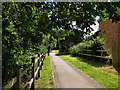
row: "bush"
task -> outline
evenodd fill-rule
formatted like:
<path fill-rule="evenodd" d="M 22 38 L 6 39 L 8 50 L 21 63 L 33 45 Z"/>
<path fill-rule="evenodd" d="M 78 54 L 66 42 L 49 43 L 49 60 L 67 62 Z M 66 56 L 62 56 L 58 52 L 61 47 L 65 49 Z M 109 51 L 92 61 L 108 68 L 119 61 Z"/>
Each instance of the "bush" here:
<path fill-rule="evenodd" d="M 76 56 L 78 52 L 78 48 L 75 44 L 74 46 L 70 48 L 70 51 L 71 55 Z"/>
<path fill-rule="evenodd" d="M 42 45 L 38 48 L 40 49 L 40 53 L 43 52 L 47 53 L 47 49 L 48 51 L 47 46 Z"/>
<path fill-rule="evenodd" d="M 92 40 L 82 42 L 76 45 L 75 45 L 69 49 L 69 50 L 72 56 L 73 54 L 74 56 L 78 54 L 79 53 L 87 53 L 85 52 L 87 51 L 81 51 L 84 50 L 88 50 L 86 49 L 90 50 L 94 50 L 92 51 L 97 50 L 102 50 L 100 49 L 105 50 L 104 45 L 104 43 L 100 37 L 96 37 L 98 38 L 95 38 Z M 95 53 L 93 52 L 86 52 L 90 54 L 91 54 Z M 96 54 L 96 55 L 100 53 L 99 52 L 97 53 Z"/>

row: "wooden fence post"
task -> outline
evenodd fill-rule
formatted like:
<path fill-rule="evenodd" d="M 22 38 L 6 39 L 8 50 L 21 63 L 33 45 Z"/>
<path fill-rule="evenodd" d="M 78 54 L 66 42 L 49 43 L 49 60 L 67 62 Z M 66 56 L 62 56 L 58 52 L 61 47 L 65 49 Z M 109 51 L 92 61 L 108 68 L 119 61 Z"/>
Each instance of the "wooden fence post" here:
<path fill-rule="evenodd" d="M 93 50 L 93 55 L 95 55 L 95 50 Z M 95 59 L 95 57 L 93 57 L 93 62 Z"/>
<path fill-rule="evenodd" d="M 45 58 L 45 53 L 43 53 L 43 62 Z"/>
<path fill-rule="evenodd" d="M 38 54 L 39 59 L 38 60 L 38 68 L 39 66 L 38 75 L 38 79 L 40 76 L 40 54 Z"/>
<path fill-rule="evenodd" d="M 87 60 L 89 60 L 89 56 L 85 56 L 87 57 Z M 87 54 L 89 53 L 88 49 L 89 50 L 87 47 Z"/>
<path fill-rule="evenodd" d="M 101 56 L 103 56 L 103 51 L 101 49 Z M 102 63 L 102 59 L 101 57 L 101 61 Z"/>
<path fill-rule="evenodd" d="M 118 88 L 120 88 L 120 71 L 118 74 Z"/>
<path fill-rule="evenodd" d="M 88 48 L 86 53 L 87 55 L 88 53 Z M 86 57 L 88 61 L 88 56 L 86 56 Z"/>
<path fill-rule="evenodd" d="M 81 49 L 81 53 L 84 53 L 83 52 Z M 82 57 L 84 56 L 81 54 L 81 58 Z"/>
<path fill-rule="evenodd" d="M 112 63 L 115 68 L 118 72 L 118 88 L 120 88 L 120 41 L 115 41 L 113 42 L 112 51 Z"/>
<path fill-rule="evenodd" d="M 120 73 L 120 41 L 115 41 L 113 42 L 112 51 L 112 61 L 113 65 L 118 72 Z"/>
<path fill-rule="evenodd" d="M 43 59 L 44 57 L 42 52 L 42 57 L 41 58 L 42 62 L 41 66 L 43 66 Z"/>
<path fill-rule="evenodd" d="M 42 59 L 41 70 L 44 62 L 44 53 L 42 53 L 41 61 Z"/>
<path fill-rule="evenodd" d="M 17 64 L 14 69 L 14 75 L 17 76 L 17 81 L 15 85 L 14 86 L 14 90 L 20 90 L 21 86 L 20 88 L 21 75 L 21 70 L 19 66 Z"/>
<path fill-rule="evenodd" d="M 33 90 L 34 90 L 35 86 L 35 57 L 33 57 L 32 60 L 33 65 L 32 68 L 32 74 L 33 82 L 31 88 Z"/>

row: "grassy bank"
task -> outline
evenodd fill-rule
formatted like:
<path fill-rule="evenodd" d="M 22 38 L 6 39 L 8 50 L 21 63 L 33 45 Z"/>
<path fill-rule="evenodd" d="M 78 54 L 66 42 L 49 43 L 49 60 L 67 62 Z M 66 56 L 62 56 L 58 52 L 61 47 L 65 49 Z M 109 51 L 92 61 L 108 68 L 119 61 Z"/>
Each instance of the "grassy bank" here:
<path fill-rule="evenodd" d="M 118 78 L 117 73 L 113 67 L 111 66 L 105 65 L 101 63 L 90 60 L 86 60 L 85 58 L 77 57 L 73 57 L 69 55 L 59 55 L 61 58 L 69 62 L 74 65 L 81 70 L 91 77 L 93 78 L 99 83 L 105 87 L 110 88 L 118 88 Z"/>
<path fill-rule="evenodd" d="M 36 88 L 55 88 L 54 80 L 53 77 L 53 73 L 51 65 L 50 56 L 46 56 L 45 60 L 44 61 L 44 62 L 41 73 L 41 78 L 37 80 L 36 81 Z"/>

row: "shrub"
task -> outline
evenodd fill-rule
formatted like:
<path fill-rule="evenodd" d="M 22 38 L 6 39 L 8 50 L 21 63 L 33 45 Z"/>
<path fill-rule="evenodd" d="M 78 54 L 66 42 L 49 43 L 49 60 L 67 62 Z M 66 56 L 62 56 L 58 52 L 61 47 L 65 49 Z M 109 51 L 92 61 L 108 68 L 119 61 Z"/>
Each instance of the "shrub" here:
<path fill-rule="evenodd" d="M 87 51 L 81 51 L 83 50 L 87 50 L 87 49 L 95 51 L 93 50 L 102 50 L 100 49 L 105 50 L 104 45 L 104 43 L 100 37 L 96 37 L 98 38 L 95 38 L 92 40 L 82 42 L 76 45 L 75 45 L 69 49 L 69 50 L 72 56 L 73 55 L 77 55 L 79 53 L 87 53 L 85 52 Z M 87 52 L 88 53 L 92 54 L 95 52 Z M 100 53 L 96 53 L 96 55 L 98 54 Z"/>
<path fill-rule="evenodd" d="M 78 51 L 77 47 L 78 48 L 75 44 L 74 46 L 70 48 L 70 51 L 71 55 L 75 56 L 78 52 Z"/>

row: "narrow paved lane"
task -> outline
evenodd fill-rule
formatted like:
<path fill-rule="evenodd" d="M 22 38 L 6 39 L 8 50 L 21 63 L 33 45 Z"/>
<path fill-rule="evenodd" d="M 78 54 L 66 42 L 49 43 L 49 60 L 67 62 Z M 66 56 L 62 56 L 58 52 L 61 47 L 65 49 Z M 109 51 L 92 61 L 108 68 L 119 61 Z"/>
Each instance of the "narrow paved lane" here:
<path fill-rule="evenodd" d="M 56 88 L 103 88 L 103 87 L 99 85 L 96 81 L 89 77 L 81 71 L 79 70 L 74 66 L 68 62 L 64 60 L 63 60 L 58 56 L 56 55 L 54 51 L 53 50 L 50 54 L 51 61 L 53 69 L 54 76 L 56 83 Z"/>

